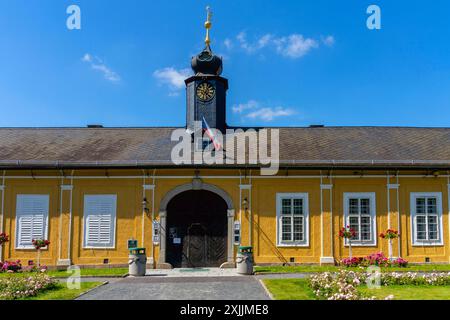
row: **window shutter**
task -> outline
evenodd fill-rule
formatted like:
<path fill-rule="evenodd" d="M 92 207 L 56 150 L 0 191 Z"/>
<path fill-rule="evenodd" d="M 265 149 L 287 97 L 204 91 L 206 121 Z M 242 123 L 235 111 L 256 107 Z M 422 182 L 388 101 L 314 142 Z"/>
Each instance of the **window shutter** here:
<path fill-rule="evenodd" d="M 33 248 L 32 241 L 34 239 L 46 239 L 47 235 L 47 223 L 49 207 L 49 195 L 17 195 L 16 214 L 16 222 L 17 226 L 16 228 L 17 242 L 16 244 L 18 248 Z"/>
<path fill-rule="evenodd" d="M 84 208 L 85 224 L 85 246 L 90 247 L 113 247 L 114 245 L 115 233 L 116 201 L 116 195 L 86 195 L 85 198 Z"/>

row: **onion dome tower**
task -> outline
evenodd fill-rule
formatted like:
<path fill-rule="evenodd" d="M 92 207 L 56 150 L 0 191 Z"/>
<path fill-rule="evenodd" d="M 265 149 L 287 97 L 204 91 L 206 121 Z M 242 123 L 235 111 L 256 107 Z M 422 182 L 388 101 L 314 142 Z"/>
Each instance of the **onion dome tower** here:
<path fill-rule="evenodd" d="M 185 80 L 187 100 L 187 128 L 193 131 L 195 130 L 195 121 L 200 121 L 204 118 L 210 127 L 225 132 L 226 128 L 226 92 L 228 88 L 228 80 L 220 76 L 223 69 L 222 58 L 213 53 L 210 46 L 210 30 L 212 26 L 211 20 L 212 14 L 208 6 L 207 9 L 207 20 L 204 25 L 206 30 L 205 47 L 200 53 L 192 58 L 191 63 L 192 69 L 195 75 Z"/>

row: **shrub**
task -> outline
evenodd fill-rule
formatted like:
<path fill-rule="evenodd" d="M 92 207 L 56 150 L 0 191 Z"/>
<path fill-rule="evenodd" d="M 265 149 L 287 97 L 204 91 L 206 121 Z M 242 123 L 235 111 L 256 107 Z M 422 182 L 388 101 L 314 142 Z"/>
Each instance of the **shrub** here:
<path fill-rule="evenodd" d="M 398 273 L 392 272 L 394 273 L 381 273 L 381 284 L 384 285 L 431 285 L 435 286 L 450 285 L 450 272 L 446 272 L 428 273 L 422 274 L 415 272 Z"/>
<path fill-rule="evenodd" d="M 7 300 L 11 300 L 28 297 L 35 296 L 40 292 L 44 290 L 55 288 L 58 283 L 53 279 L 47 275 L 42 273 L 37 273 L 27 277 L 12 277 L 0 278 L 0 299 Z"/>
<path fill-rule="evenodd" d="M 359 274 L 351 271 L 342 270 L 337 273 L 332 273 L 326 272 L 310 276 L 309 280 L 309 284 L 317 298 L 331 300 L 373 300 L 376 298 L 366 296 L 358 292 L 357 287 L 360 283 Z"/>
<path fill-rule="evenodd" d="M 408 265 L 408 261 L 402 258 L 398 258 L 392 261 L 392 263 L 393 266 L 403 267 L 407 267 Z"/>
<path fill-rule="evenodd" d="M 366 260 L 368 265 L 374 265 L 382 267 L 388 266 L 390 265 L 390 261 L 387 257 L 386 258 L 382 252 L 378 252 L 378 253 L 371 254 L 366 257 L 365 260 Z"/>
<path fill-rule="evenodd" d="M 0 262 L 0 272 L 17 272 L 21 271 L 22 267 L 20 260 L 16 260 L 18 261 L 10 261 Z"/>
<path fill-rule="evenodd" d="M 346 258 L 341 261 L 341 265 L 348 267 L 359 267 L 357 266 L 365 267 L 373 265 L 381 267 L 407 267 L 408 261 L 404 259 L 400 258 L 391 261 L 381 252 L 377 252 L 379 253 L 374 253 L 369 255 L 365 257 L 360 257 Z"/>
<path fill-rule="evenodd" d="M 371 279 L 374 273 L 366 272 L 355 272 L 346 270 L 342 270 L 337 273 L 325 272 L 310 276 L 308 280 L 311 288 L 318 299 L 337 300 L 373 300 L 375 297 L 366 296 L 358 292 L 357 287 L 365 283 L 367 279 Z M 391 273 L 379 273 L 380 279 L 380 285 L 384 286 L 393 285 L 421 285 L 444 286 L 450 285 L 450 272 L 442 272 L 421 274 L 417 272 L 405 272 L 399 273 L 393 272 Z M 395 298 L 391 295 L 385 298 L 385 300 Z"/>
<path fill-rule="evenodd" d="M 354 257 L 350 258 L 346 258 L 341 261 L 342 265 L 346 266 L 347 267 L 355 267 L 359 266 L 364 258 L 358 257 Z"/>

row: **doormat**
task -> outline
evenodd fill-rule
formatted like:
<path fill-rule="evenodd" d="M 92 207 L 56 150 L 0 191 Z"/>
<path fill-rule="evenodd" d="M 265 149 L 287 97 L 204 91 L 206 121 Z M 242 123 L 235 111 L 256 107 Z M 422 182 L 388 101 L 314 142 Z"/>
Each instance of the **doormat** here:
<path fill-rule="evenodd" d="M 208 271 L 211 269 L 205 268 L 188 268 L 184 269 L 179 269 L 180 272 L 195 272 L 204 271 Z"/>

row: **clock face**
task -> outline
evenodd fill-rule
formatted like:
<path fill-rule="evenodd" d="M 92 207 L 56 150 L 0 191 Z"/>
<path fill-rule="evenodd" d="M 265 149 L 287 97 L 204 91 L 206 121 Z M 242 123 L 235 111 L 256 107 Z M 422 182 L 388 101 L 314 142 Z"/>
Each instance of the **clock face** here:
<path fill-rule="evenodd" d="M 198 98 L 203 101 L 206 101 L 210 100 L 214 97 L 215 93 L 215 89 L 214 88 L 210 83 L 206 82 L 202 82 L 197 86 L 196 93 Z"/>

